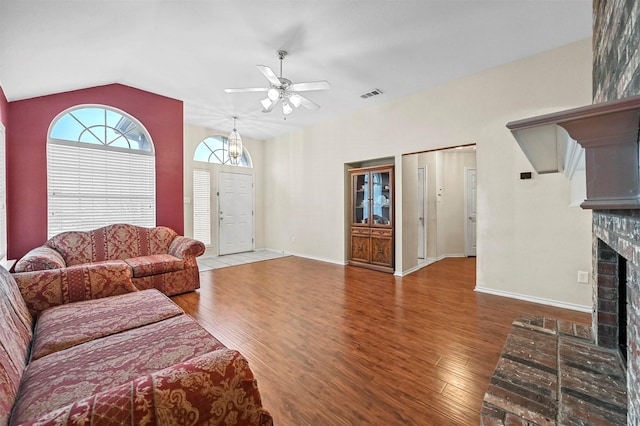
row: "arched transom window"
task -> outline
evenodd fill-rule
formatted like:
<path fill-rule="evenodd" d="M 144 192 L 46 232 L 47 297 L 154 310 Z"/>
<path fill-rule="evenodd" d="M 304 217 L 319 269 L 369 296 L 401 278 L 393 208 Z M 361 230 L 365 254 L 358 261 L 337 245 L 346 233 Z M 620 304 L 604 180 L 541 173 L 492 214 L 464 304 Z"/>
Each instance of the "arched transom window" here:
<path fill-rule="evenodd" d="M 155 226 L 155 161 L 153 145 L 149 134 L 141 123 L 124 112 L 105 106 L 78 106 L 64 112 L 53 121 L 50 129 L 47 148 L 48 202 L 48 233 L 50 237 L 67 230 L 89 230 L 115 223 L 127 223 L 149 227 Z"/>
<path fill-rule="evenodd" d="M 226 137 L 217 135 L 208 137 L 201 141 L 196 148 L 194 156 L 195 161 L 229 165 L 252 168 L 252 162 L 248 151 L 243 146 L 243 155 L 236 160 L 229 155 L 228 144 L 228 140 Z"/>

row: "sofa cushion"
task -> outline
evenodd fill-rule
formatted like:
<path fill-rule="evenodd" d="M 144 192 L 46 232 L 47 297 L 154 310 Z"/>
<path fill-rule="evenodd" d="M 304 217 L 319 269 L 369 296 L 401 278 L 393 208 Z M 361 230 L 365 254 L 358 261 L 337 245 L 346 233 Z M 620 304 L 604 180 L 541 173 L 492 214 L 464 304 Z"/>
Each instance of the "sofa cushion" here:
<path fill-rule="evenodd" d="M 64 304 L 113 296 L 138 291 L 131 279 L 131 269 L 124 261 L 116 260 L 71 266 L 60 269 L 15 273 L 14 277 L 17 282 L 23 297 L 32 314 L 37 315 L 42 311 L 51 307 Z"/>
<path fill-rule="evenodd" d="M 10 413 L 17 394 L 19 384 L 25 368 L 32 335 L 32 318 L 21 296 L 18 288 L 12 276 L 4 268 L 0 266 L 0 424 L 8 424 Z"/>
<path fill-rule="evenodd" d="M 22 378 L 21 389 L 12 414 L 12 422 L 21 423 L 42 416 L 48 412 L 65 406 L 75 401 L 129 382 L 137 378 L 174 365 L 215 350 L 225 347 L 187 315 L 180 315 L 162 321 L 83 343 L 79 345 L 47 355 L 30 363 Z"/>
<path fill-rule="evenodd" d="M 69 423 L 69 419 L 81 421 L 72 424 L 103 425 L 168 425 L 172 424 L 193 425 L 234 425 L 273 426 L 272 417 L 262 406 L 255 379 L 245 359 L 236 351 L 222 348 L 146 376 L 140 376 L 133 381 L 84 398 L 35 420 L 34 424 L 60 425 Z"/>
<path fill-rule="evenodd" d="M 169 254 L 158 254 L 154 255 L 142 256 L 125 259 L 125 261 L 132 269 L 134 278 L 177 271 L 184 269 L 184 260 L 180 259 Z"/>
<path fill-rule="evenodd" d="M 92 240 L 89 232 L 75 231 L 69 231 L 58 234 L 47 241 L 45 245 L 58 251 L 62 256 L 67 266 L 70 266 L 87 263 L 94 261 Z"/>
<path fill-rule="evenodd" d="M 31 361 L 35 360 L 52 353 L 89 341 L 153 323 L 184 313 L 181 308 L 174 303 L 166 296 L 155 289 L 151 289 L 107 298 L 80 302 L 74 304 L 57 306 L 44 311 L 38 318 L 31 354 Z M 122 315 L 123 312 L 135 312 L 135 315 Z"/>
<path fill-rule="evenodd" d="M 46 246 L 41 246 L 31 250 L 17 262 L 14 268 L 14 272 L 23 272 L 43 270 L 64 268 L 66 264 L 64 259 L 60 253 L 54 249 Z"/>

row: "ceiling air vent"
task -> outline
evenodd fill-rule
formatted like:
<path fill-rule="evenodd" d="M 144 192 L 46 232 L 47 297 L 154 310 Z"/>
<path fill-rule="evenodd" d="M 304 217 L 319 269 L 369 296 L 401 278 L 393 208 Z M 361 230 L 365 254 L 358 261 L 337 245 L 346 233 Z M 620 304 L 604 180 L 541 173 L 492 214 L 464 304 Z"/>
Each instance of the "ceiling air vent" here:
<path fill-rule="evenodd" d="M 373 89 L 373 90 L 367 93 L 360 95 L 361 98 L 365 99 L 382 94 L 383 93 L 381 90 L 377 89 Z"/>

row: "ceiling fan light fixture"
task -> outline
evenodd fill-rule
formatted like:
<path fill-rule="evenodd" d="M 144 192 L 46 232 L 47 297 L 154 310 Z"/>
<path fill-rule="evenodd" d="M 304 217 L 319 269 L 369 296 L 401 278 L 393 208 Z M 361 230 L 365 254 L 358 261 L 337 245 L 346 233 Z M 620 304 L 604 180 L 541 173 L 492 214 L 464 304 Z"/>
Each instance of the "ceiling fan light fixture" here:
<path fill-rule="evenodd" d="M 263 99 L 260 101 L 264 109 L 264 110 L 268 110 L 272 105 L 273 103 L 271 99 L 267 97 L 268 98 Z"/>
<path fill-rule="evenodd" d="M 280 96 L 280 92 L 278 89 L 274 88 L 270 88 L 267 93 L 268 98 L 272 101 L 273 101 L 277 100 Z"/>
<path fill-rule="evenodd" d="M 301 92 L 323 90 L 328 90 L 331 86 L 329 82 L 324 80 L 318 81 L 302 82 L 294 83 L 282 75 L 282 64 L 287 52 L 283 50 L 278 50 L 277 55 L 280 62 L 280 77 L 269 67 L 264 65 L 257 65 L 259 72 L 266 78 L 269 83 L 267 87 L 258 87 L 238 88 L 224 89 L 228 93 L 257 92 L 266 93 L 267 98 L 260 100 L 263 114 L 272 112 L 276 104 L 282 100 L 282 110 L 285 115 L 292 113 L 294 108 L 301 106 L 307 109 L 316 110 L 321 107 L 303 95 L 297 93 Z"/>
<path fill-rule="evenodd" d="M 302 101 L 301 97 L 297 94 L 294 93 L 289 96 L 289 100 L 293 106 L 297 108 L 301 105 Z"/>

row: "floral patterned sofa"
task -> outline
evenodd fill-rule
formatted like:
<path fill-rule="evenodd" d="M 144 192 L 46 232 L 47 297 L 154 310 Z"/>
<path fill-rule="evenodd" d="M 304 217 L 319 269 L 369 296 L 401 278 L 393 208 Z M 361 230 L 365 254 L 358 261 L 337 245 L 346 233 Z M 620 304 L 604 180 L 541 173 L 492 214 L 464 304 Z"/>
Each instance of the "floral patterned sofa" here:
<path fill-rule="evenodd" d="M 199 272 L 196 258 L 205 252 L 203 243 L 187 237 L 177 235 L 175 231 L 166 227 L 147 228 L 126 224 L 115 224 L 87 232 L 75 231 L 61 233 L 48 240 L 45 244 L 30 251 L 15 264 L 14 276 L 22 292 L 29 294 L 29 308 L 33 314 L 53 306 L 82 299 L 76 292 L 86 292 L 82 284 L 89 282 L 97 293 L 92 298 L 111 296 L 120 291 L 122 287 L 113 288 L 104 284 L 112 281 L 127 282 L 139 290 L 155 288 L 167 295 L 174 295 L 199 288 Z"/>
<path fill-rule="evenodd" d="M 262 406 L 256 381 L 245 359 L 236 351 L 226 348 L 162 293 L 154 289 L 139 291 L 125 283 L 121 295 L 61 305 L 42 311 L 36 320 L 30 313 L 13 276 L 0 266 L 0 424 L 7 425 L 166 425 L 272 425 L 272 418 Z M 117 287 L 121 283 L 111 282 L 110 287 Z"/>

